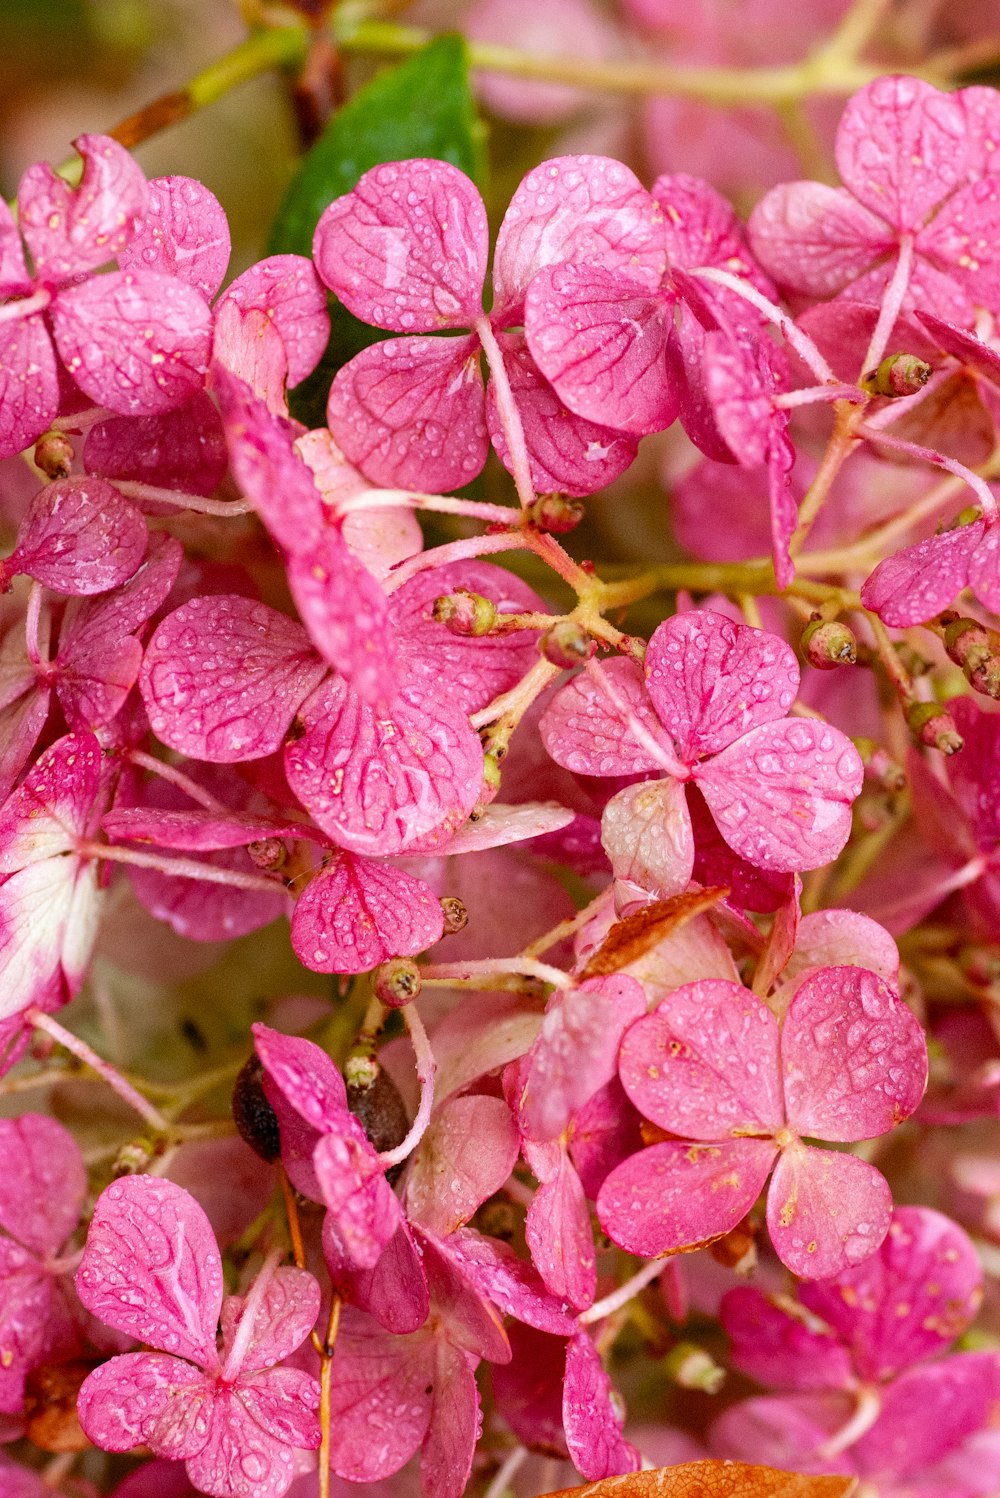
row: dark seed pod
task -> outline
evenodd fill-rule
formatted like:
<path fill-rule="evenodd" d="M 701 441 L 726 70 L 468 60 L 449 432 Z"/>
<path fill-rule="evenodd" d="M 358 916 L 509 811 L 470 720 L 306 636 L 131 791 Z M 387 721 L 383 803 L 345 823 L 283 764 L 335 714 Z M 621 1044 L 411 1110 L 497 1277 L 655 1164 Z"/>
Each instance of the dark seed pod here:
<path fill-rule="evenodd" d="M 361 1124 L 372 1146 L 379 1152 L 391 1150 L 401 1143 L 409 1129 L 409 1119 L 401 1096 L 391 1077 L 376 1061 L 373 1066 L 366 1067 L 364 1074 L 369 1085 L 356 1082 L 348 1065 L 346 1082 L 348 1108 Z"/>
<path fill-rule="evenodd" d="M 280 1132 L 277 1116 L 266 1096 L 262 1085 L 263 1067 L 257 1056 L 253 1055 L 248 1059 L 237 1076 L 232 1095 L 232 1114 L 239 1134 L 257 1155 L 269 1163 L 276 1160 L 280 1153 Z"/>

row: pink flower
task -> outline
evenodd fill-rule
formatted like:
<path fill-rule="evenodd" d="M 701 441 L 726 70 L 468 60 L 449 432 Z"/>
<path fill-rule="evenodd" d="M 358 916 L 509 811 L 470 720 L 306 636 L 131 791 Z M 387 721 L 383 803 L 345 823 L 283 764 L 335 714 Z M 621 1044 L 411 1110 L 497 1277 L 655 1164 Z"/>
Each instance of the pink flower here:
<path fill-rule="evenodd" d="M 196 1489 L 219 1498 L 281 1498 L 295 1475 L 293 1449 L 315 1449 L 321 1443 L 318 1422 L 319 1386 L 310 1375 L 280 1364 L 306 1339 L 319 1311 L 320 1293 L 316 1280 L 302 1270 L 266 1265 L 246 1296 L 224 1296 L 221 1257 L 207 1217 L 191 1196 L 171 1182 L 142 1175 L 114 1181 L 98 1199 L 76 1285 L 83 1304 L 105 1323 L 155 1349 L 111 1358 L 88 1377 L 79 1393 L 79 1417 L 90 1439 L 107 1451 L 124 1451 L 145 1444 L 157 1455 L 183 1461 Z M 221 1315 L 222 1353 L 215 1343 Z"/>

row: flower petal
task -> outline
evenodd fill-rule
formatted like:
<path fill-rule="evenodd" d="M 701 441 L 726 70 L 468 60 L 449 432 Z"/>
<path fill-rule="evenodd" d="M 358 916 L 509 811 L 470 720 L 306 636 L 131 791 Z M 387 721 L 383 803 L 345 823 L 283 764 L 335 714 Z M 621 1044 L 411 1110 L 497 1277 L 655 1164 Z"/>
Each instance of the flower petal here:
<path fill-rule="evenodd" d="M 367 972 L 394 955 L 410 956 L 422 951 L 440 938 L 444 926 L 440 903 L 423 882 L 393 867 L 344 854 L 313 880 L 296 902 L 291 931 L 292 947 L 304 966 L 320 972 L 352 973 Z"/>
<path fill-rule="evenodd" d="M 222 283 L 230 258 L 231 240 L 225 212 L 215 195 L 201 182 L 185 176 L 167 176 L 149 180 L 147 206 L 134 235 L 118 256 L 120 269 L 164 271 L 189 283 L 207 300 L 212 299 Z"/>
<path fill-rule="evenodd" d="M 782 1151 L 768 1192 L 766 1213 L 769 1233 L 777 1255 L 791 1272 L 805 1279 L 827 1279 L 865 1260 L 877 1249 L 888 1231 L 892 1212 L 892 1197 L 886 1180 L 873 1166 L 853 1155 L 829 1151 L 794 1143 Z"/>
<path fill-rule="evenodd" d="M 22 177 L 18 192 L 18 220 L 39 276 L 48 283 L 55 283 L 94 269 L 120 254 L 127 246 L 148 204 L 148 189 L 141 169 L 126 149 L 110 136 L 89 134 L 79 136 L 73 143 L 83 162 L 82 179 L 74 189 L 46 163 L 33 164 Z"/>

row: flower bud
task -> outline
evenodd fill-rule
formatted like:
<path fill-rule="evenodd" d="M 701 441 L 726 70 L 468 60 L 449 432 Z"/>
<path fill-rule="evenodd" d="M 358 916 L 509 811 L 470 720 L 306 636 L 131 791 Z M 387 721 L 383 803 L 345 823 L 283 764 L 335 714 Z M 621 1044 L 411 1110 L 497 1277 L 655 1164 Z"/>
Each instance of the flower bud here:
<path fill-rule="evenodd" d="M 112 1176 L 117 1179 L 122 1176 L 145 1173 L 156 1154 L 156 1146 L 150 1139 L 140 1138 L 123 1145 L 118 1152 L 112 1164 Z"/>
<path fill-rule="evenodd" d="M 70 475 L 74 456 L 74 448 L 71 440 L 59 431 L 47 431 L 38 440 L 33 454 L 35 465 L 51 480 L 64 479 Z"/>
<path fill-rule="evenodd" d="M 488 634 L 496 621 L 497 611 L 494 602 L 478 594 L 467 590 L 457 590 L 453 593 L 439 597 L 433 605 L 433 618 L 455 635 L 477 637 Z"/>
<path fill-rule="evenodd" d="M 932 367 L 925 361 L 913 355 L 901 352 L 887 356 L 876 369 L 865 374 L 860 383 L 862 388 L 873 394 L 891 398 L 898 398 L 915 394 L 925 386 L 932 372 Z"/>
<path fill-rule="evenodd" d="M 907 724 L 911 732 L 918 741 L 947 755 L 951 755 L 962 749 L 964 741 L 958 731 L 951 714 L 936 703 L 919 701 L 911 704 L 906 713 Z"/>
<path fill-rule="evenodd" d="M 718 1365 L 704 1349 L 691 1342 L 681 1342 L 674 1346 L 663 1361 L 663 1368 L 668 1378 L 682 1388 L 695 1389 L 714 1395 L 721 1389 L 726 1377 L 725 1370 Z"/>
<path fill-rule="evenodd" d="M 566 533 L 574 529 L 580 522 L 584 514 L 584 506 L 578 501 L 570 499 L 559 493 L 541 495 L 527 511 L 528 517 L 537 528 L 544 531 L 557 534 Z"/>
<path fill-rule="evenodd" d="M 1000 698 L 1000 637 L 973 619 L 956 616 L 942 618 L 945 625 L 943 640 L 946 652 L 951 660 L 961 668 L 966 678 L 976 691 L 995 699 Z"/>
<path fill-rule="evenodd" d="M 232 1114 L 238 1133 L 258 1156 L 270 1164 L 280 1156 L 280 1133 L 277 1115 L 268 1100 L 263 1088 L 263 1068 L 258 1056 L 252 1055 L 244 1065 L 237 1076 L 232 1095 Z"/>
<path fill-rule="evenodd" d="M 570 620 L 560 620 L 543 633 L 538 643 L 538 648 L 543 657 L 551 663 L 564 668 L 570 668 L 580 665 L 595 653 L 596 643 L 582 624 Z"/>
<path fill-rule="evenodd" d="M 440 902 L 444 919 L 444 928 L 443 935 L 447 936 L 456 933 L 464 928 L 468 921 L 468 912 L 462 900 L 455 896 L 441 897 Z"/>
<path fill-rule="evenodd" d="M 806 626 L 800 641 L 802 653 L 808 664 L 819 670 L 830 670 L 846 664 L 855 664 L 857 659 L 857 640 L 852 630 L 843 622 L 834 620 L 830 621 L 817 617 Z"/>
<path fill-rule="evenodd" d="M 422 981 L 419 967 L 410 958 L 394 958 L 376 968 L 372 976 L 372 984 L 375 994 L 381 1002 L 391 1007 L 402 1007 L 418 997 L 422 987 Z"/>
<path fill-rule="evenodd" d="M 253 841 L 246 846 L 246 851 L 252 862 L 258 869 L 274 872 L 280 869 L 287 860 L 287 847 L 280 838 L 270 837 Z"/>

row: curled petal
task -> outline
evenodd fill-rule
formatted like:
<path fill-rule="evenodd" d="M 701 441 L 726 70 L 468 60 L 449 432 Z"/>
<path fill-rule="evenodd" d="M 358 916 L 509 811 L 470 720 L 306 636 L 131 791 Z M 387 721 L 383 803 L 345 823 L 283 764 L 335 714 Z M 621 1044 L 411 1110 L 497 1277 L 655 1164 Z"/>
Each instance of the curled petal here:
<path fill-rule="evenodd" d="M 147 208 L 128 245 L 118 254 L 120 269 L 153 270 L 168 273 L 189 283 L 208 301 L 214 296 L 222 282 L 229 262 L 231 240 L 225 212 L 213 193 L 199 181 L 185 176 L 169 176 L 149 180 Z"/>
<path fill-rule="evenodd" d="M 927 620 L 951 604 L 967 583 L 973 559 L 986 534 L 983 521 L 975 521 L 968 525 L 930 537 L 883 560 L 865 582 L 861 592 L 863 605 L 876 613 L 889 627 L 902 628 Z"/>
<path fill-rule="evenodd" d="M 288 384 L 294 387 L 312 373 L 319 361 L 329 337 L 330 328 L 326 294 L 311 262 L 303 256 L 286 254 L 266 257 L 249 268 L 228 287 L 217 309 L 232 301 L 243 311 L 260 310 L 277 330 L 286 355 Z"/>
<path fill-rule="evenodd" d="M 344 854 L 310 884 L 296 902 L 291 931 L 292 946 L 302 963 L 316 972 L 365 973 L 395 955 L 411 956 L 419 953 L 439 939 L 444 927 L 440 903 L 423 882 L 393 867 Z"/>
<path fill-rule="evenodd" d="M 867 1259 L 879 1247 L 889 1228 L 893 1202 L 888 1184 L 876 1168 L 852 1155 L 822 1150 L 795 1142 L 783 1150 L 768 1191 L 766 1216 L 770 1237 L 779 1258 L 794 1274 L 806 1279 L 827 1279 Z"/>
<path fill-rule="evenodd" d="M 75 190 L 46 163 L 35 164 L 22 176 L 18 193 L 18 219 L 39 277 L 54 284 L 104 264 L 125 250 L 148 204 L 148 191 L 144 175 L 132 156 L 112 137 L 92 134 L 79 136 L 73 144 L 83 161 L 82 179 Z"/>
<path fill-rule="evenodd" d="M 0 458 L 11 456 L 25 449 L 43 433 L 58 412 L 60 396 L 58 366 L 50 335 L 41 316 L 29 316 L 0 326 Z"/>
<path fill-rule="evenodd" d="M 620 1474 L 637 1471 L 642 1464 L 640 1453 L 621 1435 L 625 1414 L 596 1348 L 585 1332 L 579 1330 L 567 1345 L 563 1403 L 563 1422 L 570 1455 L 581 1474 L 592 1482 Z"/>
<path fill-rule="evenodd" d="M 323 1134 L 315 1146 L 313 1163 L 322 1198 L 332 1218 L 329 1229 L 335 1233 L 346 1258 L 360 1269 L 372 1269 L 399 1227 L 402 1213 L 398 1200 L 385 1180 L 384 1171 L 360 1124 L 350 1115 L 345 1115 L 336 1131 Z"/>

